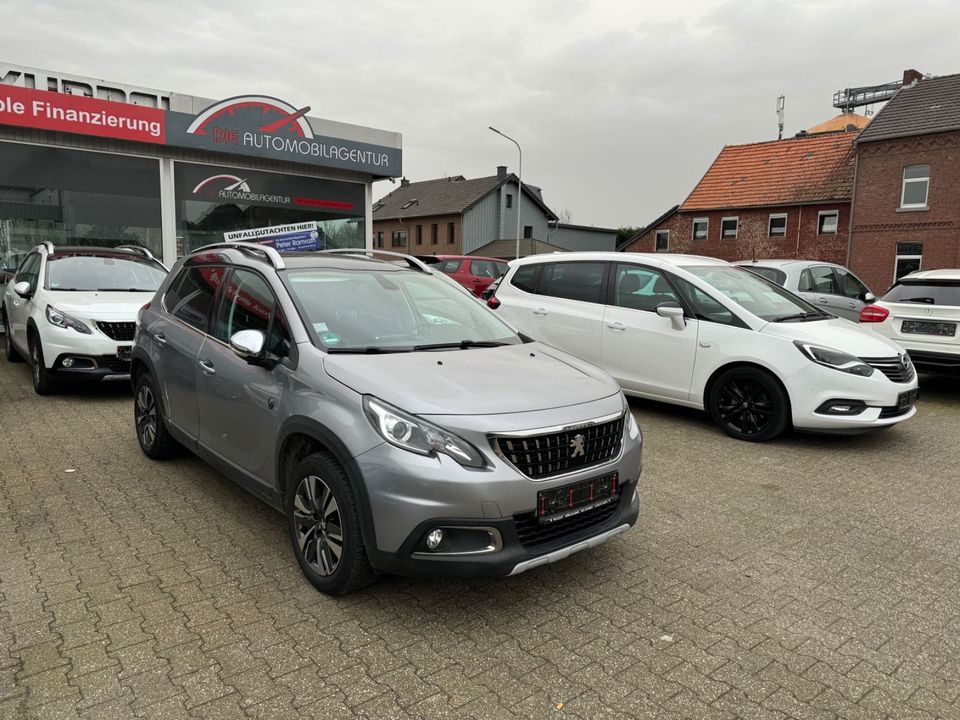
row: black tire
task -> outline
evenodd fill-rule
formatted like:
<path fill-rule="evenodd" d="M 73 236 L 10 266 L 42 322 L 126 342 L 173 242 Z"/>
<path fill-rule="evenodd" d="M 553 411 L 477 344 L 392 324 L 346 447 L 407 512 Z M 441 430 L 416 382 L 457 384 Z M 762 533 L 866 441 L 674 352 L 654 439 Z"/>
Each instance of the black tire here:
<path fill-rule="evenodd" d="M 788 428 L 790 421 L 790 403 L 786 392 L 778 380 L 767 371 L 753 367 L 736 367 L 723 372 L 712 385 L 708 400 L 708 408 L 713 421 L 730 436 L 742 440 L 754 442 L 763 442 L 778 436 Z"/>
<path fill-rule="evenodd" d="M 330 595 L 345 595 L 363 588 L 375 581 L 376 573 L 370 565 L 362 539 L 358 503 L 346 473 L 337 461 L 328 453 L 318 453 L 308 456 L 298 463 L 289 476 L 285 506 L 293 550 L 303 574 L 319 590 Z"/>
<path fill-rule="evenodd" d="M 45 366 L 42 348 L 40 340 L 34 333 L 29 338 L 30 360 L 31 358 L 33 385 L 36 393 L 40 395 L 48 395 L 56 392 L 58 385 L 56 380 L 53 375 Z"/>
<path fill-rule="evenodd" d="M 173 456 L 179 449 L 179 444 L 170 434 L 163 419 L 158 400 L 159 396 L 154 383 L 149 374 L 145 372 L 137 376 L 134 391 L 134 421 L 138 442 L 144 454 L 151 459 L 160 460 Z"/>
<path fill-rule="evenodd" d="M 11 335 L 11 328 L 6 315 L 6 312 L 2 312 L 2 321 L 4 328 L 4 351 L 7 361 L 12 362 L 20 362 L 22 359 L 19 353 L 14 346 Z"/>

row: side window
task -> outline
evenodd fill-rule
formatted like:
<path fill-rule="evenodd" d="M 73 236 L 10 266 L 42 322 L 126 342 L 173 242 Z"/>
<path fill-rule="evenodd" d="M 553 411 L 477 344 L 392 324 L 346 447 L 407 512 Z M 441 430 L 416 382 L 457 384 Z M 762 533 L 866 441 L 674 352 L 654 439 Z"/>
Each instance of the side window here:
<path fill-rule="evenodd" d="M 209 313 L 212 309 L 214 298 L 225 273 L 225 268 L 218 266 L 186 267 L 164 295 L 164 304 L 168 312 L 182 321 L 204 332 L 207 331 Z"/>
<path fill-rule="evenodd" d="M 30 293 L 35 292 L 38 284 L 39 270 L 41 259 L 39 253 L 31 253 L 23 263 L 15 279 L 16 282 L 28 282 L 30 285 Z"/>
<path fill-rule="evenodd" d="M 510 280 L 510 284 L 525 292 L 532 293 L 536 292 L 537 279 L 541 266 L 536 264 L 531 264 L 519 268 L 513 275 Z"/>
<path fill-rule="evenodd" d="M 679 299 L 674 291 L 661 272 L 651 268 L 641 266 L 620 264 L 616 266 L 614 293 L 614 304 L 619 307 L 636 310 L 655 312 L 658 306 L 667 302 L 679 303 Z"/>
<path fill-rule="evenodd" d="M 804 271 L 804 275 L 807 275 L 806 280 L 801 279 L 801 290 L 803 291 L 837 295 L 840 294 L 835 275 L 832 268 L 828 266 L 814 266 Z"/>
<path fill-rule="evenodd" d="M 494 263 L 495 267 L 496 277 L 500 277 L 504 275 L 509 269 L 509 265 L 506 263 L 496 262 L 498 263 Z"/>
<path fill-rule="evenodd" d="M 679 291 L 697 319 L 722 324 L 743 327 L 742 322 L 728 309 L 710 295 L 694 285 L 681 278 L 674 277 L 673 279 Z"/>
<path fill-rule="evenodd" d="M 841 293 L 845 296 L 852 299 L 861 299 L 868 291 L 867 287 L 855 276 L 847 270 L 837 268 L 835 271 L 839 282 Z"/>
<path fill-rule="evenodd" d="M 282 358 L 289 354 L 290 336 L 285 318 L 277 312 L 277 301 L 267 281 L 257 273 L 248 270 L 236 269 L 230 277 L 223 293 L 213 334 L 216 338 L 226 342 L 236 333 L 245 330 L 257 330 L 265 335 L 267 351 Z"/>
<path fill-rule="evenodd" d="M 498 276 L 493 262 L 485 260 L 475 260 L 471 262 L 471 274 L 478 277 L 494 279 Z"/>
<path fill-rule="evenodd" d="M 564 262 L 545 265 L 542 276 L 539 285 L 539 294 L 566 299 L 599 304 L 603 302 L 602 297 L 603 282 L 605 269 L 605 263 L 599 262 Z"/>
<path fill-rule="evenodd" d="M 446 274 L 452 274 L 458 271 L 461 261 L 459 260 L 446 260 L 437 264 L 437 270 Z"/>

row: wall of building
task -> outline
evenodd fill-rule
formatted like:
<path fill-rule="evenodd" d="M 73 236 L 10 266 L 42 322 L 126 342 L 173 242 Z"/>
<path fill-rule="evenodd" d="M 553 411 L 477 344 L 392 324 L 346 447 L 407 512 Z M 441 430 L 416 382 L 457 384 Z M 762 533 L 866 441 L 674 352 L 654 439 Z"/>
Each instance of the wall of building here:
<path fill-rule="evenodd" d="M 498 193 L 494 192 L 487 195 L 463 213 L 463 231 L 462 250 L 463 254 L 468 254 L 485 244 L 499 237 L 501 222 L 501 212 L 500 207 L 503 202 L 503 198 Z M 511 235 L 515 234 L 515 230 Z"/>
<path fill-rule="evenodd" d="M 844 264 L 846 257 L 850 209 L 849 200 L 830 203 L 787 207 L 740 209 L 700 212 L 679 212 L 645 233 L 627 247 L 626 252 L 655 252 L 656 230 L 670 230 L 668 252 L 703 255 L 731 261 L 765 258 L 795 258 L 820 260 Z M 838 229 L 836 234 L 818 235 L 819 212 L 838 210 Z M 770 214 L 787 214 L 786 236 L 769 237 L 768 229 Z M 739 221 L 736 238 L 721 238 L 721 220 L 726 217 L 737 217 Z M 707 218 L 709 222 L 707 239 L 693 240 L 693 219 Z"/>
<path fill-rule="evenodd" d="M 894 281 L 898 243 L 922 243 L 922 269 L 960 268 L 960 131 L 867 143 L 858 146 L 853 229 L 850 239 L 850 267 L 879 295 Z M 900 210 L 903 169 L 908 165 L 931 165 L 927 210 Z"/>
<path fill-rule="evenodd" d="M 544 239 L 553 244 L 570 251 L 614 251 L 616 247 L 617 231 L 577 226 L 565 226 L 561 225 L 555 229 L 550 228 L 547 233 L 548 237 L 535 236 L 539 239 Z"/>
<path fill-rule="evenodd" d="M 463 233 L 461 216 L 457 214 L 449 214 L 403 219 L 378 220 L 373 223 L 373 247 L 386 250 L 411 253 L 415 255 L 448 254 L 458 255 L 462 254 L 462 243 Z M 408 240 L 406 247 L 392 244 L 393 231 L 407 231 Z M 431 231 L 433 223 L 438 226 L 438 242 L 433 245 Z M 454 226 L 454 243 L 448 241 L 448 227 L 451 222 Z M 422 227 L 422 243 L 417 245 L 417 226 Z M 379 243 L 382 232 L 383 244 Z"/>

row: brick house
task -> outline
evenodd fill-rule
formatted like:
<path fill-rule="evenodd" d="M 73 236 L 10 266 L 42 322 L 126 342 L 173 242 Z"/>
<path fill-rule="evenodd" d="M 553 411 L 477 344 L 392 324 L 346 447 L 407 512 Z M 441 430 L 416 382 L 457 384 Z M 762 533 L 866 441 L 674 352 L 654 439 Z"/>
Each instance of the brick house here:
<path fill-rule="evenodd" d="M 854 172 L 853 143 L 866 119 L 849 113 L 810 130 L 828 129 L 824 132 L 806 132 L 787 139 L 750 144 L 725 146 L 699 183 L 680 206 L 662 215 L 620 249 L 635 252 L 676 252 L 713 256 L 731 261 L 759 258 L 808 258 L 841 263 L 845 262 Z"/>
<path fill-rule="evenodd" d="M 900 89 L 859 136 L 855 145 L 856 184 L 853 199 L 853 219 L 846 264 L 879 294 L 897 278 L 915 269 L 960 268 L 960 73 L 941 77 L 921 79 Z"/>

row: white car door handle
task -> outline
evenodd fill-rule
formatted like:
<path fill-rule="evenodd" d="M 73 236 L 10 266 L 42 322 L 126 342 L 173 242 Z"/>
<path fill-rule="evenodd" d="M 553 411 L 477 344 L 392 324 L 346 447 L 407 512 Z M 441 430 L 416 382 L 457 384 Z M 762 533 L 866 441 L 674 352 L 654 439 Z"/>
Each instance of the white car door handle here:
<path fill-rule="evenodd" d="M 199 365 L 201 370 L 204 374 L 209 376 L 215 374 L 216 370 L 211 362 L 207 360 L 200 360 Z"/>
<path fill-rule="evenodd" d="M 533 310 L 533 314 L 542 317 L 547 315 L 548 311 L 544 308 L 538 308 Z"/>
<path fill-rule="evenodd" d="M 618 332 L 622 332 L 626 329 L 625 325 L 620 322 L 616 321 L 614 322 L 608 322 L 607 327 L 614 331 Z"/>

